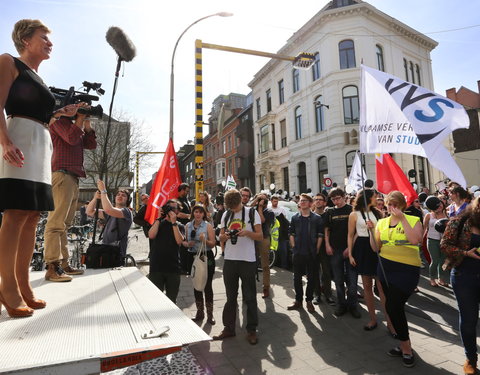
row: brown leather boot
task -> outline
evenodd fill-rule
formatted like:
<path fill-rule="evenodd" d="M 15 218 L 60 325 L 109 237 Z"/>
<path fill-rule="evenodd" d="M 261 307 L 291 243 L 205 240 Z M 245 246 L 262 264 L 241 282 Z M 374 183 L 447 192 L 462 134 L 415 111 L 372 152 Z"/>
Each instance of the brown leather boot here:
<path fill-rule="evenodd" d="M 59 262 L 55 262 L 47 264 L 47 271 L 45 275 L 45 280 L 49 281 L 58 282 L 67 282 L 72 280 L 71 276 L 66 275 L 62 268 L 60 266 Z"/>
<path fill-rule="evenodd" d="M 213 302 L 206 302 L 207 319 L 207 323 L 211 325 L 215 325 L 216 322 L 213 316 Z"/>
<path fill-rule="evenodd" d="M 64 271 L 67 275 L 80 275 L 84 274 L 84 270 L 71 267 L 69 263 L 67 262 L 62 262 L 62 264 L 61 266 Z"/>
<path fill-rule="evenodd" d="M 201 301 L 195 301 L 197 309 L 196 315 L 191 319 L 194 321 L 201 321 L 203 320 L 205 316 L 204 311 L 204 304 L 203 300 Z"/>

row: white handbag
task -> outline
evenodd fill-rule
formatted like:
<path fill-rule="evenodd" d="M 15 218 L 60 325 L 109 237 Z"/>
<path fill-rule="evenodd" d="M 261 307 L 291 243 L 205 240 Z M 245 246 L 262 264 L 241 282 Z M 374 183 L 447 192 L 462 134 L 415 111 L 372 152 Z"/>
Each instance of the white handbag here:
<path fill-rule="evenodd" d="M 207 282 L 208 274 L 207 260 L 206 247 L 206 241 L 202 241 L 200 246 L 194 258 L 190 274 L 192 279 L 194 289 L 198 291 L 203 292 L 205 288 Z"/>

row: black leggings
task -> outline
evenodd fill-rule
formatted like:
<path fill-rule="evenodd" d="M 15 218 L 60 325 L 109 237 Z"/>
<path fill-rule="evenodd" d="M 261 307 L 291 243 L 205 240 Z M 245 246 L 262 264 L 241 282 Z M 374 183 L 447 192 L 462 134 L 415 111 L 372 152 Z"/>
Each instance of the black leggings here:
<path fill-rule="evenodd" d="M 385 295 L 386 299 L 386 303 L 385 305 L 387 314 L 389 315 L 390 319 L 400 341 L 405 341 L 409 340 L 409 336 L 408 323 L 406 318 L 405 309 L 405 305 L 408 299 L 412 295 L 406 293 L 391 283 L 387 286 L 387 284 L 382 280 L 382 285 Z"/>
<path fill-rule="evenodd" d="M 215 260 L 213 252 L 209 249 L 207 252 L 207 270 L 208 274 L 207 281 L 204 292 L 201 292 L 194 289 L 195 301 L 203 301 L 203 293 L 205 294 L 205 302 L 213 303 L 213 290 L 212 285 L 213 277 L 215 270 Z M 188 263 L 189 267 L 188 270 L 190 271 L 194 259 L 195 253 L 188 252 Z"/>

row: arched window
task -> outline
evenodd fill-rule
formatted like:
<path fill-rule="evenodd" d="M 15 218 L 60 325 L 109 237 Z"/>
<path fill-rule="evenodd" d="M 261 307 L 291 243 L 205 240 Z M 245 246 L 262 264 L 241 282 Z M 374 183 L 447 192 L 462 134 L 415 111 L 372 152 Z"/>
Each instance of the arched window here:
<path fill-rule="evenodd" d="M 383 50 L 381 46 L 377 44 L 376 47 L 377 64 L 378 70 L 383 71 L 385 71 L 384 63 Z"/>
<path fill-rule="evenodd" d="M 317 159 L 318 176 L 319 180 L 319 190 L 322 191 L 324 187 L 325 187 L 323 182 L 326 174 L 327 176 L 328 174 L 328 168 L 327 157 L 323 156 L 322 156 Z"/>
<path fill-rule="evenodd" d="M 324 123 L 324 106 L 320 104 L 322 104 L 322 96 L 320 95 L 315 98 L 314 104 L 315 102 L 315 116 L 316 132 L 319 132 L 325 130 Z"/>
<path fill-rule="evenodd" d="M 347 152 L 345 156 L 346 162 L 346 175 L 347 177 L 350 176 L 350 173 L 354 162 L 356 151 L 349 151 L 351 152 Z"/>
<path fill-rule="evenodd" d="M 319 54 L 317 51 L 314 56 L 314 62 L 312 68 L 312 77 L 313 81 L 314 81 L 320 78 L 320 61 Z"/>
<path fill-rule="evenodd" d="M 302 138 L 302 111 L 300 106 L 299 106 L 295 108 L 295 128 L 296 140 L 297 140 Z"/>
<path fill-rule="evenodd" d="M 344 112 L 344 124 L 353 124 L 359 122 L 359 107 L 358 88 L 352 85 L 344 87 L 342 91 Z"/>
<path fill-rule="evenodd" d="M 344 40 L 339 43 L 339 51 L 340 65 L 340 69 L 344 69 L 353 68 L 356 66 L 355 59 L 354 42 L 351 40 Z"/>
<path fill-rule="evenodd" d="M 305 193 L 307 189 L 307 183 L 306 166 L 305 162 L 302 162 L 298 163 L 298 189 L 299 189 L 298 193 Z"/>
<path fill-rule="evenodd" d="M 299 70 L 294 68 L 292 71 L 292 77 L 293 89 L 293 93 L 295 93 L 300 90 L 300 85 Z"/>

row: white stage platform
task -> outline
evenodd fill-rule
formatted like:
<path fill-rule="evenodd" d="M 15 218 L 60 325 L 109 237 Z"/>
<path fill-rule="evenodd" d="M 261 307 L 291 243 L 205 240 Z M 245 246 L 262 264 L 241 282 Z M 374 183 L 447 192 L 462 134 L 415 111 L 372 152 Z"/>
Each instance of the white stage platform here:
<path fill-rule="evenodd" d="M 37 297 L 47 301 L 47 308 L 35 311 L 34 317 L 19 319 L 10 319 L 4 308 L 0 317 L 0 343 L 2 350 L 0 361 L 0 374 L 42 374 L 57 375 L 95 374 L 127 366 L 177 351 L 183 346 L 193 343 L 211 339 L 137 269 L 133 267 L 118 269 L 87 270 L 83 276 L 75 276 L 72 282 L 64 283 L 45 282 L 43 272 L 31 272 L 31 281 Z M 165 325 L 171 329 L 164 335 L 154 338 L 143 338 L 143 334 L 155 333 Z"/>

